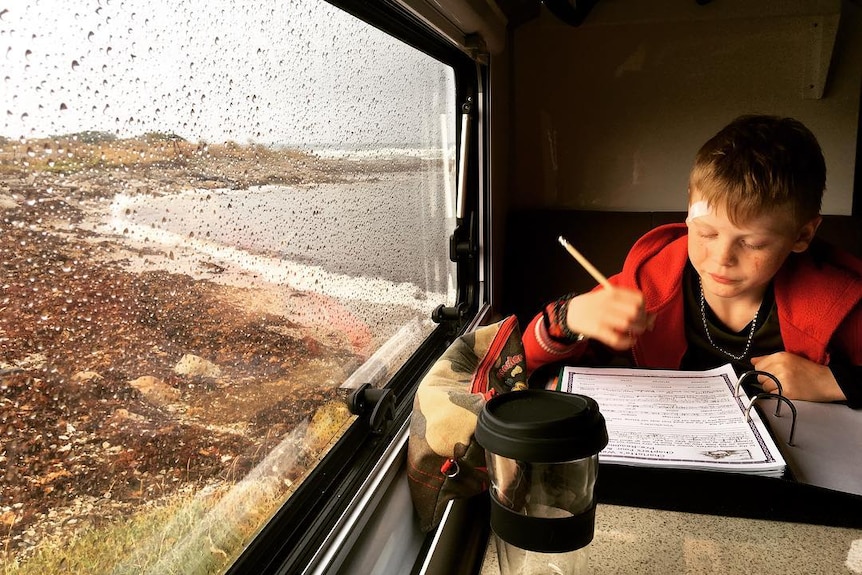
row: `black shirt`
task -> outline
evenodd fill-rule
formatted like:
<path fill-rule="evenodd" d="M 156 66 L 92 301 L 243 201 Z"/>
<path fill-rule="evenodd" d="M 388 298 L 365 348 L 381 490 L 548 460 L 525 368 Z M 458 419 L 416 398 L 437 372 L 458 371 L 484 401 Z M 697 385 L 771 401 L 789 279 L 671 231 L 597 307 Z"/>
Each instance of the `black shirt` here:
<path fill-rule="evenodd" d="M 757 315 L 757 322 L 748 351 L 744 354 L 751 329 L 751 322 L 738 332 L 732 331 L 719 320 L 706 302 L 701 306 L 701 289 L 696 272 L 689 262 L 684 271 L 685 320 L 688 347 L 680 369 L 700 370 L 708 369 L 731 363 L 738 376 L 753 368 L 750 358 L 785 351 L 780 333 L 772 283 L 767 289 Z M 704 318 L 709 332 L 709 337 L 704 328 Z"/>

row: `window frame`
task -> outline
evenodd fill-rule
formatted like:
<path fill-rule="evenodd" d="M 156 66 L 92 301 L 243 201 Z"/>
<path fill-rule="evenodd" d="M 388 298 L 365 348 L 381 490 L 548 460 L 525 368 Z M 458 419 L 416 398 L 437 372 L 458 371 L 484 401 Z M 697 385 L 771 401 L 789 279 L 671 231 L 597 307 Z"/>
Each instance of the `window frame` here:
<path fill-rule="evenodd" d="M 302 571 L 312 561 L 379 462 L 399 439 L 412 412 L 413 396 L 421 378 L 453 340 L 467 329 L 479 314 L 480 305 L 487 301 L 486 287 L 480 280 L 480 267 L 487 264 L 478 257 L 480 206 L 480 187 L 486 167 L 479 164 L 482 155 L 479 151 L 484 122 L 475 121 L 484 106 L 477 99 L 485 96 L 480 87 L 486 71 L 459 49 L 394 1 L 382 0 L 361 3 L 342 0 L 325 0 L 335 6 L 453 68 L 459 119 L 462 105 L 469 97 L 475 102 L 469 136 L 466 212 L 450 242 L 450 252 L 454 251 L 455 238 L 468 239 L 473 249 L 469 255 L 456 259 L 457 280 L 455 309 L 459 311 L 457 318 L 442 321 L 391 379 L 387 386 L 395 396 L 394 417 L 382 434 L 371 434 L 366 417 L 359 417 L 305 478 L 300 486 L 261 528 L 225 572 L 229 574 L 254 573 L 290 573 Z M 456 121 L 458 150 L 464 137 L 461 122 Z"/>

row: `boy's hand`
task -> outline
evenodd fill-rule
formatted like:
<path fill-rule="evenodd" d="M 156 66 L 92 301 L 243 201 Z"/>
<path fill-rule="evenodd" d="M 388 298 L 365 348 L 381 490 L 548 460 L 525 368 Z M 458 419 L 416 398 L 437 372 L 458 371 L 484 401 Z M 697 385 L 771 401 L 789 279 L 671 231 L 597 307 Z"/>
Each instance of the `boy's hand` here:
<path fill-rule="evenodd" d="M 751 358 L 752 364 L 756 370 L 770 372 L 781 382 L 784 395 L 791 399 L 824 402 L 840 401 L 846 399 L 828 366 L 822 365 L 797 355 L 786 352 L 780 352 L 769 355 Z M 772 379 L 764 376 L 757 377 L 765 392 L 777 392 L 777 386 Z"/>
<path fill-rule="evenodd" d="M 571 330 L 603 343 L 616 350 L 624 350 L 632 347 L 639 335 L 652 328 L 654 316 L 645 312 L 643 296 L 639 291 L 618 287 L 611 289 L 601 289 L 577 296 L 569 302 L 566 320 Z"/>

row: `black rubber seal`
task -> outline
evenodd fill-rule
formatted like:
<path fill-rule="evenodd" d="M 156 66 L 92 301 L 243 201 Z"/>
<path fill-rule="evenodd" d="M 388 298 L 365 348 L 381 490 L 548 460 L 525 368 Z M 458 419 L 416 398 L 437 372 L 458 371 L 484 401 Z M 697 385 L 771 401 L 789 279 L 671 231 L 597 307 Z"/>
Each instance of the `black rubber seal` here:
<path fill-rule="evenodd" d="M 532 517 L 515 512 L 499 503 L 495 497 L 491 496 L 491 504 L 490 521 L 493 532 L 508 543 L 529 551 L 548 553 L 563 553 L 577 550 L 588 545 L 594 537 L 595 513 L 595 502 L 581 514 L 563 518 L 550 518 Z"/>

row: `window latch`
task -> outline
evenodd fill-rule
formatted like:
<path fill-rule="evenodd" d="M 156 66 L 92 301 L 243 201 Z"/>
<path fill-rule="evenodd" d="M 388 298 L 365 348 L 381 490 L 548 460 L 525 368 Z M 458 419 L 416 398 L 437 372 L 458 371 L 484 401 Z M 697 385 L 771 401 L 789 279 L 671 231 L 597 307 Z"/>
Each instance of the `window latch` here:
<path fill-rule="evenodd" d="M 435 308 L 432 313 L 432 319 L 435 323 L 452 322 L 460 322 L 466 314 L 470 306 L 465 302 L 462 302 L 455 306 L 446 306 L 442 304 Z"/>
<path fill-rule="evenodd" d="M 391 389 L 381 389 L 373 387 L 370 383 L 365 383 L 354 391 L 348 396 L 348 409 L 352 414 L 367 418 L 371 434 L 380 435 L 386 431 L 389 423 L 394 419 L 396 398 Z"/>

